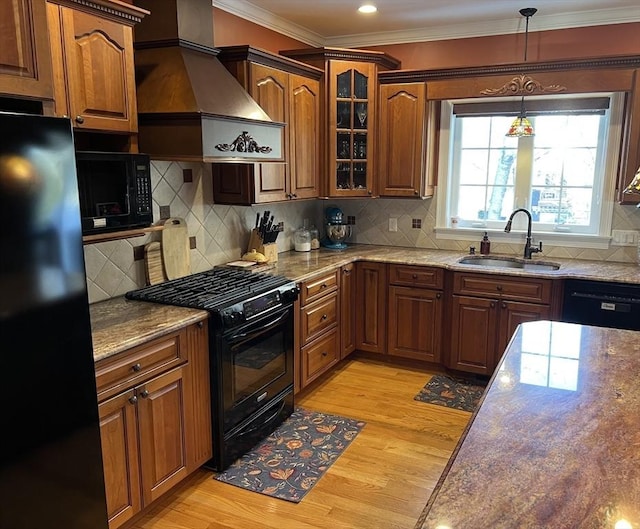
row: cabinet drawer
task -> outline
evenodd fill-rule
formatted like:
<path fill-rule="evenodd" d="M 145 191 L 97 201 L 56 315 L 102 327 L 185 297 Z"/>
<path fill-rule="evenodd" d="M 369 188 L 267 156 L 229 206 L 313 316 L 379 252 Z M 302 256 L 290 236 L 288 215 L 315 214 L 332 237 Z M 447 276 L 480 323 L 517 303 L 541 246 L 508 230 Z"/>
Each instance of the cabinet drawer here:
<path fill-rule="evenodd" d="M 186 357 L 182 347 L 184 331 L 180 331 L 163 337 L 101 361 L 96 364 L 96 382 L 99 401 L 118 392 L 147 380 L 151 377 L 186 362 Z"/>
<path fill-rule="evenodd" d="M 302 348 L 302 383 L 303 387 L 326 371 L 328 369 L 338 362 L 339 358 L 339 335 L 336 328 L 330 333 L 310 344 Z"/>
<path fill-rule="evenodd" d="M 439 268 L 418 266 L 398 265 L 392 264 L 389 268 L 389 282 L 394 285 L 423 287 L 441 289 L 443 286 L 444 270 Z"/>
<path fill-rule="evenodd" d="M 319 335 L 327 329 L 337 324 L 338 320 L 338 292 L 336 291 L 322 298 L 317 301 L 302 308 L 301 313 L 301 330 L 302 334 L 301 339 L 303 344 L 307 343 Z"/>
<path fill-rule="evenodd" d="M 549 304 L 551 299 L 552 284 L 550 280 L 534 278 L 521 278 L 478 274 L 454 273 L 454 294 L 487 296 L 520 301 L 526 301 Z"/>
<path fill-rule="evenodd" d="M 310 280 L 303 282 L 301 288 L 301 304 L 304 305 L 317 299 L 330 292 L 337 290 L 338 286 L 338 269 L 331 272 Z"/>

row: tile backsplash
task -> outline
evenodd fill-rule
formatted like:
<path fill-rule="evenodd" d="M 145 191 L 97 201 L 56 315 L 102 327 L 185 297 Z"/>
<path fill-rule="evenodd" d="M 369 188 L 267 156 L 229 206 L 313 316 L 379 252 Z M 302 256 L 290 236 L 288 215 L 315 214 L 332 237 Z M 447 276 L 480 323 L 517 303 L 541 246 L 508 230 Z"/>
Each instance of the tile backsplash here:
<path fill-rule="evenodd" d="M 393 199 L 307 200 L 257 206 L 229 206 L 213 204 L 211 164 L 159 161 L 152 161 L 152 175 L 154 219 L 161 219 L 160 208 L 172 216 L 184 218 L 187 223 L 190 237 L 195 239 L 195 247 L 190 250 L 191 269 L 193 273 L 207 270 L 216 265 L 240 258 L 247 249 L 250 231 L 255 223 L 256 214 L 269 209 L 277 222 L 284 222 L 284 232 L 279 235 L 277 242 L 279 253 L 293 248 L 293 234 L 306 218 L 318 226 L 322 235 L 322 221 L 324 208 L 330 205 L 339 205 L 352 227 L 351 242 L 432 249 L 448 249 L 466 252 L 471 244 L 479 245 L 479 241 L 459 241 L 436 239 L 434 230 L 436 213 L 436 200 Z M 86 245 L 84 249 L 90 303 L 122 295 L 128 291 L 145 285 L 144 260 L 134 260 L 135 249 L 160 238 L 160 232 L 153 232 L 143 236 L 120 240 Z M 613 246 L 606 250 L 546 246 L 544 256 L 629 262 L 637 262 L 637 249 L 633 247 Z M 640 231 L 640 210 L 634 207 L 616 205 L 614 209 L 613 229 Z M 493 253 L 520 255 L 522 245 L 501 244 L 494 240 L 491 248 Z M 397 231 L 389 231 L 389 217 L 397 218 Z"/>

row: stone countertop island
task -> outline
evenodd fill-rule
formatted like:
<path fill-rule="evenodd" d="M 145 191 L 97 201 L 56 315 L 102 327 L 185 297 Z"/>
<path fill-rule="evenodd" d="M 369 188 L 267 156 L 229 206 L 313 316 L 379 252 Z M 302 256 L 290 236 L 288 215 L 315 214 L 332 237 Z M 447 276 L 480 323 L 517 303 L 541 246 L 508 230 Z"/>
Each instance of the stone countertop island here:
<path fill-rule="evenodd" d="M 416 525 L 416 529 L 640 529 L 640 332 L 577 325 L 557 322 L 540 321 L 520 325 L 509 345 L 477 409 Z"/>

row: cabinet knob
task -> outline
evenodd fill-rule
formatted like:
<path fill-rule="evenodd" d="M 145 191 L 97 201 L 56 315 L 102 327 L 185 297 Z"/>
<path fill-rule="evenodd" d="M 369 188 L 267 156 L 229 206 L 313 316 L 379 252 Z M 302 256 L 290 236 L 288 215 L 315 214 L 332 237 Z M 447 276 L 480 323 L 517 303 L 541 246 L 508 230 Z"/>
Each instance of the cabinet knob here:
<path fill-rule="evenodd" d="M 412 274 L 412 279 L 416 280 L 418 278 L 417 274 Z"/>
<path fill-rule="evenodd" d="M 501 306 L 502 306 L 502 309 L 506 309 L 507 307 L 506 303 L 503 302 Z"/>
<path fill-rule="evenodd" d="M 149 395 L 149 391 L 148 391 L 145 389 L 140 392 L 140 396 L 143 398 L 147 398 Z"/>
<path fill-rule="evenodd" d="M 496 287 L 498 291 L 502 291 L 503 289 L 502 285 L 497 285 L 497 287 Z"/>
<path fill-rule="evenodd" d="M 201 329 L 202 327 L 203 329 L 204 323 L 201 321 L 200 321 L 197 323 L 197 327 Z"/>
<path fill-rule="evenodd" d="M 293 199 L 297 198 L 297 194 L 294 193 L 290 195 L 292 199 Z"/>
<path fill-rule="evenodd" d="M 326 357 L 328 355 L 327 351 L 324 351 L 320 354 L 324 357 Z"/>
<path fill-rule="evenodd" d="M 413 190 L 415 191 L 413 192 L 416 197 L 418 194 L 419 194 L 417 190 Z"/>
<path fill-rule="evenodd" d="M 346 268 L 344 268 L 343 271 L 343 273 L 347 275 L 351 274 L 351 270 Z"/>
<path fill-rule="evenodd" d="M 436 295 L 436 299 L 441 299 L 442 295 L 441 293 L 437 293 Z"/>
<path fill-rule="evenodd" d="M 496 302 L 495 301 L 491 301 L 490 303 L 490 307 L 493 308 L 497 307 L 496 306 Z"/>
<path fill-rule="evenodd" d="M 327 288 L 327 284 L 326 283 L 322 283 L 321 286 L 322 289 L 326 289 Z"/>
<path fill-rule="evenodd" d="M 79 115 L 77 117 L 76 115 L 75 121 L 79 124 L 83 124 L 84 122 L 85 121 L 83 116 Z"/>
<path fill-rule="evenodd" d="M 132 404 L 136 404 L 138 399 L 137 398 L 134 394 L 133 396 L 128 399 L 129 403 Z"/>
<path fill-rule="evenodd" d="M 142 367 L 140 363 L 137 363 L 133 365 L 131 369 L 135 372 L 137 372 L 141 371 Z"/>
<path fill-rule="evenodd" d="M 327 314 L 323 314 L 321 318 L 322 320 L 326 320 L 328 318 Z"/>
<path fill-rule="evenodd" d="M 367 191 L 368 195 L 372 195 L 373 194 L 372 190 L 369 190 Z"/>

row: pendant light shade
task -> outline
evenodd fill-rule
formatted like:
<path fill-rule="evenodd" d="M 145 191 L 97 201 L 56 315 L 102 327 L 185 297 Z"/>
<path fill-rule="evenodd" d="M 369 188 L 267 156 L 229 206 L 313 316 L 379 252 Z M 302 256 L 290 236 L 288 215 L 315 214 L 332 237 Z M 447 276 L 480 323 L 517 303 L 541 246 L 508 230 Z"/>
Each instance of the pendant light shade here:
<path fill-rule="evenodd" d="M 526 116 L 524 98 L 523 94 L 521 101 L 521 106 L 519 114 L 512 123 L 506 135 L 508 137 L 524 137 L 533 136 L 534 134 L 533 126 Z M 537 12 L 537 8 L 524 8 L 518 11 L 519 13 L 526 18 L 524 56 L 524 62 L 526 63 L 527 59 L 528 37 L 529 18 L 530 18 Z"/>

